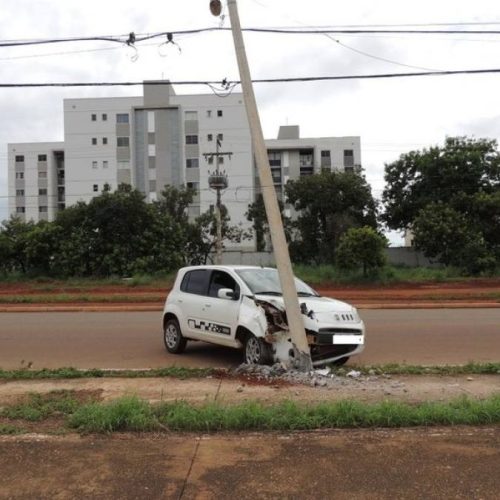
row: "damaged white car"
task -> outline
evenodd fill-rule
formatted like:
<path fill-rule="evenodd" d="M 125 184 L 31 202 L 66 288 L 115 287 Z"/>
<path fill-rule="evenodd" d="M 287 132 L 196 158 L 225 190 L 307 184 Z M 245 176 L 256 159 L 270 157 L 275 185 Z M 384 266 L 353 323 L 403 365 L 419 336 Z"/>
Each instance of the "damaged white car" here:
<path fill-rule="evenodd" d="M 279 361 L 290 364 L 295 355 L 290 336 L 277 269 L 245 266 L 194 266 L 180 269 L 173 287 L 166 300 L 163 313 L 163 327 L 165 348 L 172 353 L 182 353 L 188 340 L 199 340 L 244 350 L 244 362 L 254 364 L 269 364 Z M 343 364 L 353 355 L 360 353 L 364 347 L 365 327 L 355 308 L 344 302 L 320 296 L 305 283 L 295 278 L 297 292 L 313 364 L 319 366 L 328 363 Z"/>

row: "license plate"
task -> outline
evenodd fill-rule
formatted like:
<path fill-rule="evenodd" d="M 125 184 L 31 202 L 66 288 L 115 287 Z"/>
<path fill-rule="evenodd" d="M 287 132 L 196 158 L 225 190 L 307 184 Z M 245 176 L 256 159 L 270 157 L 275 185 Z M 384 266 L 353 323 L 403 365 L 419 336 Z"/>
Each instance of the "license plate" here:
<path fill-rule="evenodd" d="M 333 335 L 333 344 L 361 344 L 363 343 L 363 339 L 362 335 L 341 335 L 335 334 L 337 335 Z"/>

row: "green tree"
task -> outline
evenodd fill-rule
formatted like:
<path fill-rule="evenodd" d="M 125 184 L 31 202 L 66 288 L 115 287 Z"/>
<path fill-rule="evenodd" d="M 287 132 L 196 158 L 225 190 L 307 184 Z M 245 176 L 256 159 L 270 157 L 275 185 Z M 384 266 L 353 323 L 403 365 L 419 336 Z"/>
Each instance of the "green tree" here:
<path fill-rule="evenodd" d="M 369 186 L 364 177 L 356 173 L 332 172 L 323 172 L 316 175 L 302 177 L 297 180 L 289 181 L 285 188 L 288 202 L 292 204 L 298 215 L 292 226 L 292 240 L 290 246 L 291 255 L 294 260 L 306 263 L 331 263 L 335 261 L 335 252 L 340 238 L 349 228 L 367 226 L 375 229 L 377 225 L 377 207 Z"/>
<path fill-rule="evenodd" d="M 337 250 L 336 260 L 339 266 L 348 269 L 355 269 L 359 267 L 363 267 L 363 275 L 366 277 L 369 271 L 381 268 L 385 265 L 386 261 L 385 249 L 386 249 L 388 242 L 386 238 L 371 227 L 365 226 L 360 228 L 351 228 L 341 236 Z"/>
<path fill-rule="evenodd" d="M 385 166 L 385 179 L 387 183 L 383 196 L 385 211 L 383 218 L 390 228 L 402 230 L 411 229 L 420 235 L 414 242 L 429 256 L 433 256 L 443 263 L 453 263 L 467 269 L 484 270 L 491 267 L 492 259 L 498 261 L 500 257 L 500 154 L 495 140 L 456 137 L 446 139 L 444 147 L 434 147 L 402 155 L 399 160 Z M 464 239 L 468 240 L 467 247 L 469 252 L 459 251 Z M 471 258 L 478 259 L 476 263 L 469 262 Z M 446 231 L 442 237 L 437 230 Z M 456 237 L 448 236 L 456 232 Z M 430 217 L 427 222 L 424 217 Z"/>
<path fill-rule="evenodd" d="M 33 230 L 35 225 L 32 221 L 26 222 L 13 215 L 9 220 L 3 222 L 2 225 L 0 243 L 0 256 L 2 263 L 2 268 L 7 272 L 17 271 L 25 273 L 29 270 L 29 266 L 27 252 L 27 247 L 29 235 Z"/>
<path fill-rule="evenodd" d="M 252 222 L 254 235 L 256 240 L 256 250 L 260 252 L 265 251 L 267 247 L 266 240 L 266 236 L 269 235 L 269 226 L 262 194 L 259 194 L 254 202 L 249 205 L 246 214 L 245 214 L 248 221 Z M 279 210 L 280 210 L 287 239 L 289 239 L 289 219 L 283 216 L 283 212 L 284 206 L 282 201 L 278 199 Z"/>

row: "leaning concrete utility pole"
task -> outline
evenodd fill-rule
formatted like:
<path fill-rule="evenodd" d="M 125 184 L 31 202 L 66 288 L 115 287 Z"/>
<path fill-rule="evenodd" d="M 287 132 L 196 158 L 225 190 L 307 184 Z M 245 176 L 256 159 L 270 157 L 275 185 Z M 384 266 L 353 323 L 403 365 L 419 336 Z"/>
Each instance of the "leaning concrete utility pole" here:
<path fill-rule="evenodd" d="M 228 0 L 229 15 L 245 103 L 251 134 L 253 147 L 261 186 L 264 203 L 269 225 L 272 244 L 282 289 L 288 324 L 295 353 L 297 368 L 303 371 L 310 371 L 312 367 L 311 357 L 298 300 L 289 253 L 278 203 L 270 168 L 252 82 L 241 29 L 236 0 Z M 212 14 L 219 15 L 221 6 L 219 0 L 211 0 L 210 7 Z"/>

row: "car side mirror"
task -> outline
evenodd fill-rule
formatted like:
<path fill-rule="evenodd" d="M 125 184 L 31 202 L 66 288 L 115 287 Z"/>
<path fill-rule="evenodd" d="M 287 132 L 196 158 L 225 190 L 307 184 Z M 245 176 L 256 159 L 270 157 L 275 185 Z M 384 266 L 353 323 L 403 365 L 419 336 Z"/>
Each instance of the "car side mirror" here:
<path fill-rule="evenodd" d="M 217 297 L 219 298 L 231 300 L 237 300 L 239 297 L 239 293 L 228 288 L 223 288 L 218 290 Z"/>

